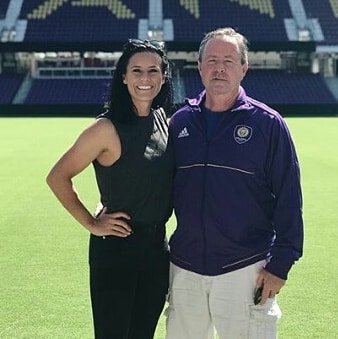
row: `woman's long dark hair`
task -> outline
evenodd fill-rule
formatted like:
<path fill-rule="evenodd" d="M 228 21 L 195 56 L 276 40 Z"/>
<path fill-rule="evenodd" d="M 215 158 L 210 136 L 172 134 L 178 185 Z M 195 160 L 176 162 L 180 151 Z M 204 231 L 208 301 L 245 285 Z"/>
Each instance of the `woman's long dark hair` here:
<path fill-rule="evenodd" d="M 162 73 L 165 77 L 165 81 L 161 88 L 161 90 L 152 102 L 151 108 L 155 109 L 162 107 L 167 115 L 170 113 L 173 107 L 173 88 L 169 62 L 168 58 L 164 49 L 164 44 L 156 41 L 138 40 L 134 40 L 130 39 L 124 46 L 123 51 L 114 71 L 110 87 L 110 93 L 108 101 L 105 105 L 106 111 L 104 115 L 114 121 L 121 122 L 132 122 L 137 115 L 137 110 L 133 103 L 127 87 L 123 82 L 123 77 L 127 71 L 127 66 L 130 59 L 134 54 L 142 52 L 150 52 L 158 54 L 161 58 L 162 62 Z"/>

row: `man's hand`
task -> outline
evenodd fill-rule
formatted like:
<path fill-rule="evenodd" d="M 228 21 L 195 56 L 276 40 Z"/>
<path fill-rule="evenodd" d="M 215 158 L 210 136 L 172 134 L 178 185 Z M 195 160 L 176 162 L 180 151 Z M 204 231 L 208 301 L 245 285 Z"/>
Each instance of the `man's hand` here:
<path fill-rule="evenodd" d="M 264 269 L 262 269 L 258 276 L 257 281 L 257 287 L 263 286 L 262 297 L 261 295 L 261 300 L 258 304 L 262 305 L 266 302 L 267 298 L 271 298 L 275 297 L 276 293 L 277 295 L 281 289 L 285 284 L 286 281 L 270 273 Z"/>

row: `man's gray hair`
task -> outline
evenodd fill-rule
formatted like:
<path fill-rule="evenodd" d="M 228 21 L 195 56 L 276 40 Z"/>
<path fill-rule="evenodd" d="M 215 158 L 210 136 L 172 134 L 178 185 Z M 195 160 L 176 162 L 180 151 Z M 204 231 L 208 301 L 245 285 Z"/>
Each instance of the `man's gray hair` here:
<path fill-rule="evenodd" d="M 203 53 L 206 45 L 208 41 L 216 37 L 227 37 L 232 38 L 236 40 L 241 54 L 241 63 L 242 65 L 246 63 L 248 63 L 248 40 L 244 36 L 233 29 L 234 28 L 228 27 L 224 27 L 226 28 L 219 28 L 206 34 L 202 41 L 201 41 L 199 49 L 198 61 L 201 62 L 202 60 Z"/>

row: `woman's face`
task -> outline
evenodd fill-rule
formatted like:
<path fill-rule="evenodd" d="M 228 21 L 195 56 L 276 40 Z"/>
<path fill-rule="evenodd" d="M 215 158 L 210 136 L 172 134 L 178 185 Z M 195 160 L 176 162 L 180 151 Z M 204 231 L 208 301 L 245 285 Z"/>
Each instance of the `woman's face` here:
<path fill-rule="evenodd" d="M 123 78 L 123 83 L 127 85 L 128 90 L 131 96 L 133 102 L 136 107 L 141 104 L 147 103 L 151 105 L 153 99 L 157 96 L 161 89 L 161 88 L 165 81 L 165 77 L 162 71 L 162 62 L 161 58 L 158 54 L 151 52 L 140 52 L 133 55 L 129 60 L 127 67 L 126 73 Z"/>

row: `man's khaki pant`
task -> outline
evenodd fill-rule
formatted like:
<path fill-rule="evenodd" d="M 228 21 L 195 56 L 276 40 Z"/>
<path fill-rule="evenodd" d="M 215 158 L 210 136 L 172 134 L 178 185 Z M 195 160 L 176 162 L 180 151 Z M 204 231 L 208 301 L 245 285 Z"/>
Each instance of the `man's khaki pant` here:
<path fill-rule="evenodd" d="M 217 333 L 219 339 L 277 339 L 277 321 L 281 316 L 281 312 L 275 298 L 268 299 L 264 305 L 254 305 L 253 296 L 256 285 L 257 274 L 266 262 L 262 261 L 247 267 L 218 276 L 203 276 L 180 268 L 171 263 L 170 272 L 169 305 L 165 312 L 167 319 L 166 339 L 214 339 Z"/>

